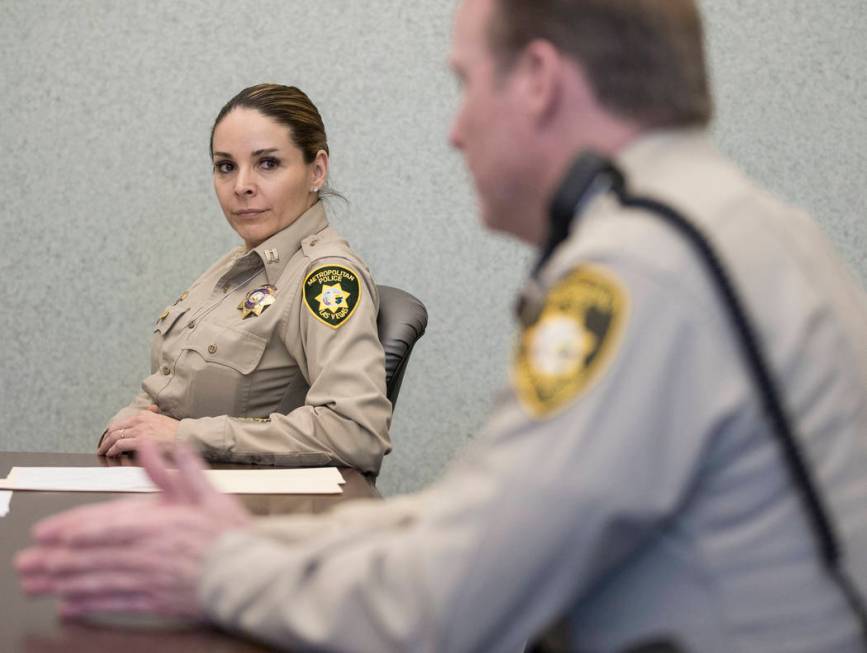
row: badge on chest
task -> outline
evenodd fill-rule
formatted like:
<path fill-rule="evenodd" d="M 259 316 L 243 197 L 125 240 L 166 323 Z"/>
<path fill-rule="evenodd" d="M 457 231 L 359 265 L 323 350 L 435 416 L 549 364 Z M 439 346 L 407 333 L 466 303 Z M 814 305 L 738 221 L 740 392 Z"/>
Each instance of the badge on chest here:
<path fill-rule="evenodd" d="M 243 320 L 251 316 L 258 317 L 265 310 L 276 301 L 276 293 L 277 289 L 273 285 L 268 284 L 254 289 L 248 292 L 245 299 L 236 307 L 241 311 Z"/>

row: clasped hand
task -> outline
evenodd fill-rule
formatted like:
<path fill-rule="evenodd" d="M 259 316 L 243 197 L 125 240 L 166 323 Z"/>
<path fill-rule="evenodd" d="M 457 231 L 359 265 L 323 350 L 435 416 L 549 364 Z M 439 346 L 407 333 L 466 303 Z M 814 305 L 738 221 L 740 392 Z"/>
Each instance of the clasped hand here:
<path fill-rule="evenodd" d="M 174 442 L 179 421 L 160 413 L 157 405 L 151 405 L 145 410 L 140 411 L 131 417 L 117 420 L 109 424 L 97 450 L 97 454 L 111 457 L 118 456 L 126 452 L 137 451 L 143 442 L 148 439 L 165 444 Z"/>

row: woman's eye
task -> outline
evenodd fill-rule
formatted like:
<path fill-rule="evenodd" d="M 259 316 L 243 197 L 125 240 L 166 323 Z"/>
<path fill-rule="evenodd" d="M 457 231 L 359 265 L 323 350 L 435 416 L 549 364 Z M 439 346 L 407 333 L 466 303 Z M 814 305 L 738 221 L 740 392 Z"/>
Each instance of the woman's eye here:
<path fill-rule="evenodd" d="M 219 161 L 214 164 L 215 171 L 221 174 L 227 174 L 231 172 L 234 168 L 234 163 L 227 161 Z"/>
<path fill-rule="evenodd" d="M 270 170 L 279 167 L 280 163 L 278 159 L 274 158 L 265 158 L 260 161 L 261 167 L 266 170 Z"/>

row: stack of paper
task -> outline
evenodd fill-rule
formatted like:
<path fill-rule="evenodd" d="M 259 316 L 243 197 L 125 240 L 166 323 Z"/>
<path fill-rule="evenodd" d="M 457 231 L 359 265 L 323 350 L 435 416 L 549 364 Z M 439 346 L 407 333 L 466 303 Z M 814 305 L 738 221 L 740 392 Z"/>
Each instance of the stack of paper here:
<path fill-rule="evenodd" d="M 6 479 L 0 479 L 0 490 L 64 491 L 83 492 L 154 492 L 158 491 L 142 468 L 136 467 L 13 467 Z M 236 494 L 342 494 L 343 476 L 333 467 L 318 468 L 219 470 L 209 470 L 205 472 L 212 483 L 222 492 Z"/>

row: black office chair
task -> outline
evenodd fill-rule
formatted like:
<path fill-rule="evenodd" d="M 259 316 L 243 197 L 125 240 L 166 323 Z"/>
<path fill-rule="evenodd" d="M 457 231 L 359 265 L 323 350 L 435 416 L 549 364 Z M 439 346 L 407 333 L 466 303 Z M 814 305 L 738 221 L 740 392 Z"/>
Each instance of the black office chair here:
<path fill-rule="evenodd" d="M 378 334 L 385 353 L 387 396 L 393 407 L 397 399 L 406 367 L 415 343 L 424 334 L 427 324 L 427 312 L 425 306 L 416 298 L 408 292 L 393 287 L 378 285 L 380 304 L 377 319 Z"/>

